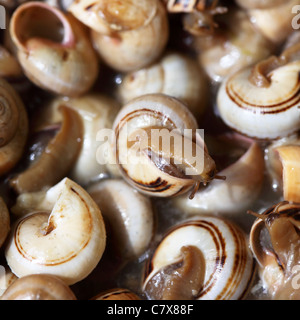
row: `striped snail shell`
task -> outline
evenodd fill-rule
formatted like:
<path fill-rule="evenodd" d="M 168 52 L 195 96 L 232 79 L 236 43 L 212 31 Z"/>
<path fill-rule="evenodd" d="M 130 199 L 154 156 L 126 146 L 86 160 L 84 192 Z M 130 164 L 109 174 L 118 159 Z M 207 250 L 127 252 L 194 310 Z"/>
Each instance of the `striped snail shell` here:
<path fill-rule="evenodd" d="M 70 285 L 84 279 L 96 266 L 100 260 L 104 251 L 106 243 L 106 231 L 102 215 L 97 205 L 85 190 L 72 180 L 65 178 L 47 191 L 20 194 L 15 209 L 24 216 L 16 221 L 6 248 L 5 255 L 8 264 L 12 271 L 19 277 L 37 273 L 46 273 L 56 275 Z"/>
<path fill-rule="evenodd" d="M 300 66 L 300 61 L 297 57 L 300 47 L 298 44 L 287 49 L 278 57 L 273 56 L 253 66 L 241 70 L 224 80 L 218 92 L 217 99 L 218 110 L 223 121 L 230 127 L 250 137 L 262 139 L 275 139 L 290 135 L 299 130 L 300 126 L 300 90 L 299 92 L 300 85 L 298 77 Z"/>
<path fill-rule="evenodd" d="M 146 269 L 143 288 L 149 299 L 159 299 L 166 300 L 179 299 L 220 300 L 241 299 L 245 297 L 252 282 L 255 266 L 245 233 L 230 221 L 211 216 L 202 216 L 198 215 L 177 225 L 165 235 L 157 247 Z"/>
<path fill-rule="evenodd" d="M 199 134 L 197 132 L 194 139 L 184 136 L 184 130 L 189 129 L 191 134 L 197 130 L 197 123 L 194 117 L 185 105 L 177 99 L 163 94 L 147 94 L 132 100 L 122 108 L 116 117 L 113 126 L 115 133 L 115 143 L 116 161 L 119 165 L 122 175 L 131 185 L 147 195 L 162 197 L 174 196 L 186 192 L 193 187 L 195 191 L 202 182 L 206 183 L 214 178 L 216 173 L 215 163 L 209 155 Z M 185 150 L 197 152 L 197 161 L 187 157 Z M 163 143 L 158 143 L 161 136 Z M 199 171 L 197 164 L 199 160 Z"/>

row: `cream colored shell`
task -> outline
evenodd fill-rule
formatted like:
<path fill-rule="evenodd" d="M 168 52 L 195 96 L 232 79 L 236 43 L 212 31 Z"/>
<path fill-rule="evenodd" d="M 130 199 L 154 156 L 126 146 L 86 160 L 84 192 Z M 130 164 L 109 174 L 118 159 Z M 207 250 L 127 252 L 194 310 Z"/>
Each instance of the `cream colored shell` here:
<path fill-rule="evenodd" d="M 121 83 L 118 88 L 118 96 L 122 103 L 127 103 L 132 99 L 145 94 L 154 93 L 161 93 L 169 95 L 179 99 L 185 102 L 196 118 L 203 114 L 208 100 L 207 93 L 208 85 L 206 76 L 199 66 L 197 61 L 184 54 L 173 52 L 165 55 L 156 63 L 136 71 L 128 73 L 124 76 Z"/>
<path fill-rule="evenodd" d="M 123 258 L 128 259 L 139 257 L 147 250 L 154 235 L 154 214 L 151 201 L 150 199 L 133 188 L 123 180 L 119 179 L 110 179 L 96 183 L 87 189 L 87 190 L 99 207 L 105 220 L 109 225 L 110 235 L 108 238 L 117 255 Z"/>
<path fill-rule="evenodd" d="M 208 186 L 198 191 L 192 200 L 182 196 L 177 197 L 173 199 L 173 204 L 185 214 L 191 215 L 196 214 L 214 214 L 228 217 L 235 219 L 245 220 L 244 213 L 254 202 L 260 194 L 264 179 L 264 155 L 263 151 L 257 142 L 240 136 L 235 134 L 229 134 L 228 138 L 240 143 L 246 147 L 245 152 L 238 160 L 219 172 L 219 175 L 227 177 L 225 180 L 215 180 L 210 182 Z"/>
<path fill-rule="evenodd" d="M 70 178 L 82 185 L 87 185 L 92 182 L 105 176 L 111 174 L 114 176 L 120 176 L 119 172 L 113 156 L 113 151 L 111 147 L 105 140 L 112 127 L 114 119 L 120 108 L 119 103 L 114 99 L 102 94 L 94 93 L 88 93 L 77 98 L 58 97 L 51 101 L 44 109 L 37 120 L 39 125 L 56 123 L 61 121 L 61 116 L 58 111 L 59 105 L 65 105 L 77 111 L 81 117 L 83 125 L 83 138 L 81 150 L 75 163 L 69 174 Z"/>
<path fill-rule="evenodd" d="M 68 9 L 76 17 L 90 28 L 91 32 L 91 37 L 95 48 L 104 62 L 114 69 L 124 72 L 139 69 L 151 63 L 161 55 L 167 44 L 169 33 L 168 20 L 167 13 L 162 3 L 157 0 L 127 0 L 122 2 L 115 0 L 111 1 L 103 0 L 94 1 L 88 0 L 74 2 Z"/>
<path fill-rule="evenodd" d="M 300 127 L 300 111 L 299 107 L 300 103 L 299 84 L 298 77 L 300 65 L 300 61 L 295 61 L 273 70 L 269 76 L 270 80 L 270 86 L 260 88 L 250 82 L 249 78 L 252 71 L 251 67 L 246 68 L 237 72 L 233 75 L 224 80 L 217 94 L 217 105 L 219 114 L 225 123 L 230 127 L 248 136 L 263 139 L 277 139 L 295 133 Z"/>
<path fill-rule="evenodd" d="M 148 281 L 158 272 L 169 265 L 170 266 L 180 261 L 180 251 L 183 246 L 193 246 L 199 249 L 202 253 L 204 258 L 205 273 L 203 285 L 198 291 L 194 293 L 194 298 L 201 300 L 232 300 L 240 299 L 246 296 L 252 281 L 254 268 L 253 258 L 248 246 L 247 236 L 237 227 L 229 221 L 214 217 L 196 215 L 192 219 L 186 220 L 171 229 L 158 245 L 150 261 L 149 268 L 146 272 L 143 288 L 145 289 Z"/>
<path fill-rule="evenodd" d="M 23 194 L 18 197 L 18 202 L 13 212 L 28 213 L 18 220 L 15 224 L 5 252 L 7 262 L 11 269 L 18 277 L 38 273 L 49 273 L 57 276 L 70 285 L 83 279 L 94 269 L 100 260 L 104 251 L 106 243 L 106 231 L 101 212 L 96 204 L 84 189 L 70 179 L 66 178 L 47 191 L 30 194 Z"/>

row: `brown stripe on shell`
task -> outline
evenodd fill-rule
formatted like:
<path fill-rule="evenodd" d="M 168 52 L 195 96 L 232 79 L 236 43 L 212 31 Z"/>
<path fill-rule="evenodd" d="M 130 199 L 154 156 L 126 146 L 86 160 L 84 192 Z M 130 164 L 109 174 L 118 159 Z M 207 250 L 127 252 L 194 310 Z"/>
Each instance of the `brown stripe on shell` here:
<path fill-rule="evenodd" d="M 90 240 L 92 227 L 92 223 L 91 222 L 87 225 L 89 225 L 89 229 L 87 232 L 88 238 L 76 252 L 70 252 L 70 254 L 63 259 L 61 260 L 52 260 L 51 262 L 45 263 L 39 262 L 39 259 L 33 257 L 26 253 L 19 240 L 18 242 L 21 227 L 24 222 L 32 217 L 33 215 L 38 214 L 42 214 L 47 215 L 48 218 L 51 214 L 44 212 L 37 212 L 30 215 L 21 220 L 17 225 L 14 232 L 14 242 L 17 250 L 23 258 L 28 260 L 30 261 L 34 261 L 35 264 L 46 266 L 54 266 L 62 264 L 67 262 L 71 260 L 79 254 L 88 244 Z M 88 207 L 86 203 L 78 193 L 77 191 L 72 188 L 70 190 L 75 193 L 79 197 L 80 197 L 85 206 L 87 211 L 89 215 L 89 220 L 92 221 L 91 213 L 90 212 Z"/>
<path fill-rule="evenodd" d="M 231 81 L 229 80 L 226 86 L 226 92 L 227 94 L 234 103 L 239 107 L 248 111 L 255 113 L 257 113 L 257 109 L 256 111 L 255 108 L 260 108 L 259 113 L 262 114 L 275 114 L 283 112 L 293 107 L 300 102 L 300 88 L 297 90 L 295 94 L 286 100 L 283 101 L 277 104 L 270 105 L 266 105 L 262 106 L 263 105 L 252 104 L 244 100 L 230 85 Z M 296 87 L 300 87 L 300 80 L 299 78 Z M 274 110 L 263 110 L 263 108 L 272 109 L 276 109 Z M 249 105 L 248 109 L 245 105 Z"/>

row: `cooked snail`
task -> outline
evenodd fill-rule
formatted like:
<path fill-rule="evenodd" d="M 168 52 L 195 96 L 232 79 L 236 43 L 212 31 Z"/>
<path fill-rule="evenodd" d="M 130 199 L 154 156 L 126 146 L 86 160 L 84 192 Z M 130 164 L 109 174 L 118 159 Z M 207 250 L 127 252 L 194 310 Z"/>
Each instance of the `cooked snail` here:
<path fill-rule="evenodd" d="M 300 203 L 300 192 L 299 188 L 300 174 L 299 167 L 300 145 L 300 141 L 298 135 L 293 136 L 281 139 L 272 143 L 267 147 L 265 151 L 266 167 L 268 171 L 269 176 L 274 189 L 277 189 L 281 192 L 283 200 Z"/>
<path fill-rule="evenodd" d="M 214 180 L 208 186 L 198 190 L 195 194 L 192 200 L 186 198 L 184 195 L 174 198 L 174 204 L 186 214 L 208 213 L 210 214 L 231 216 L 231 218 L 236 217 L 238 213 L 242 213 L 249 208 L 257 198 L 261 191 L 264 178 L 264 154 L 257 142 L 234 133 L 228 133 L 216 138 L 211 144 L 206 134 L 206 139 L 210 153 L 218 164 L 217 158 L 221 158 L 223 161 L 224 155 L 222 149 L 226 149 L 225 154 L 230 153 L 233 158 L 233 162 L 230 161 L 223 169 L 219 169 L 219 175 L 226 176 L 226 181 Z M 236 152 L 237 156 L 233 157 Z"/>
<path fill-rule="evenodd" d="M 120 110 L 114 122 L 116 160 L 120 168 L 122 176 L 133 186 L 143 193 L 153 196 L 162 197 L 174 196 L 186 192 L 194 187 L 191 197 L 193 196 L 194 191 L 198 189 L 201 183 L 207 183 L 216 177 L 216 169 L 214 160 L 210 157 L 199 133 L 195 133 L 197 126 L 196 120 L 186 106 L 179 100 L 163 94 L 150 94 L 133 99 Z"/>
<path fill-rule="evenodd" d="M 241 70 L 224 80 L 218 92 L 217 99 L 218 110 L 223 121 L 230 127 L 248 136 L 263 139 L 276 139 L 290 135 L 298 131 L 300 127 L 299 90 L 299 84 L 298 77 L 300 65 L 299 55 L 300 47 L 298 44 L 287 49 L 278 57 L 273 56 L 254 65 Z"/>
<path fill-rule="evenodd" d="M 0 300 L 77 300 L 76 297 L 70 288 L 66 284 L 64 281 L 55 276 L 48 274 L 32 274 L 20 278 L 13 282 L 6 290 L 2 296 Z"/>
<path fill-rule="evenodd" d="M 143 67 L 155 61 L 161 54 L 165 48 L 168 40 L 169 34 L 167 13 L 161 1 L 157 0 L 127 0 L 123 1 L 111 0 L 99 0 L 95 1 L 91 0 L 82 0 L 73 2 L 68 9 L 76 17 L 91 29 L 91 36 L 95 48 L 104 62 L 114 69 L 125 72 L 135 70 Z"/>
<path fill-rule="evenodd" d="M 110 145 L 104 141 L 106 131 L 111 130 L 114 118 L 120 108 L 119 103 L 114 99 L 104 94 L 92 93 L 88 93 L 78 97 L 71 98 L 61 97 L 57 97 L 50 102 L 37 116 L 37 126 L 53 125 L 63 119 L 59 110 L 63 105 L 77 113 L 82 123 L 82 128 L 81 147 L 68 173 L 69 177 L 80 184 L 85 186 L 106 175 L 120 176 L 113 155 L 113 151 Z M 62 158 L 63 163 L 66 167 L 66 158 Z M 71 131 L 74 136 L 75 133 L 75 127 Z M 103 136 L 100 135 L 103 131 Z"/>
<path fill-rule="evenodd" d="M 32 1 L 19 6 L 13 13 L 10 24 L 10 33 L 17 50 L 18 59 L 27 77 L 38 86 L 46 90 L 59 94 L 70 96 L 78 96 L 88 91 L 94 83 L 98 74 L 98 59 L 85 30 L 81 24 L 70 14 L 64 13 L 58 9 L 43 2 Z"/>
<path fill-rule="evenodd" d="M 9 182 L 10 184 L 18 194 L 23 193 L 40 191 L 40 190 L 54 186 L 68 174 L 77 159 L 78 155 L 81 150 L 82 138 L 82 125 L 80 117 L 76 111 L 62 105 L 60 109 L 63 119 L 60 129 L 53 139 L 51 139 L 42 154 L 24 171 L 11 178 Z"/>
<path fill-rule="evenodd" d="M 251 211 L 249 212 L 257 217 L 251 229 L 250 236 L 250 246 L 254 256 L 258 262 L 259 268 L 259 274 L 263 282 L 263 286 L 267 289 L 272 299 L 300 300 L 299 287 L 297 283 L 297 274 L 300 261 L 299 250 L 300 239 L 299 238 L 299 204 L 283 201 L 269 208 L 260 214 Z"/>
<path fill-rule="evenodd" d="M 21 158 L 23 154 L 27 140 L 28 132 L 28 118 L 27 111 L 20 96 L 12 86 L 4 79 L 0 78 L 0 175 L 4 175 L 14 168 Z"/>
<path fill-rule="evenodd" d="M 198 216 L 180 223 L 169 231 L 158 245 L 146 269 L 143 289 L 149 299 L 174 300 L 186 300 L 191 299 L 208 300 L 220 300 L 243 299 L 247 294 L 253 278 L 255 264 L 250 250 L 249 250 L 247 238 L 243 231 L 230 222 L 216 217 Z"/>
<path fill-rule="evenodd" d="M 294 6 L 299 5 L 299 1 L 295 0 L 288 0 L 262 1 L 258 1 L 238 0 L 238 3 L 247 9 L 247 13 L 250 19 L 254 24 L 257 29 L 268 39 L 277 45 L 282 44 L 286 39 L 293 31 L 292 22 L 294 15 L 292 9 Z"/>
<path fill-rule="evenodd" d="M 5 251 L 6 260 L 12 271 L 19 277 L 36 273 L 47 273 L 55 275 L 62 279 L 69 285 L 73 284 L 85 278 L 96 267 L 102 256 L 106 243 L 106 232 L 101 212 L 96 204 L 85 190 L 70 179 L 66 178 L 48 190 L 34 193 L 25 193 L 19 196 L 16 204 L 12 210 L 15 214 L 25 214 L 15 224 Z"/>
<path fill-rule="evenodd" d="M 118 88 L 118 96 L 122 103 L 127 103 L 132 99 L 145 94 L 156 93 L 160 93 L 169 95 L 179 99 L 186 103 L 189 108 L 197 119 L 203 114 L 208 101 L 207 94 L 208 83 L 206 77 L 196 61 L 190 57 L 179 53 L 173 52 L 164 55 L 158 62 L 142 69 L 128 73 L 124 76 L 121 83 Z"/>
<path fill-rule="evenodd" d="M 118 179 L 110 179 L 96 183 L 87 189 L 87 190 L 99 207 L 106 223 L 109 225 L 110 235 L 108 238 L 115 252 L 121 257 L 127 259 L 135 258 L 140 256 L 148 249 L 154 234 L 154 214 L 151 201 L 148 197 L 140 193 L 129 185 L 124 180 Z"/>

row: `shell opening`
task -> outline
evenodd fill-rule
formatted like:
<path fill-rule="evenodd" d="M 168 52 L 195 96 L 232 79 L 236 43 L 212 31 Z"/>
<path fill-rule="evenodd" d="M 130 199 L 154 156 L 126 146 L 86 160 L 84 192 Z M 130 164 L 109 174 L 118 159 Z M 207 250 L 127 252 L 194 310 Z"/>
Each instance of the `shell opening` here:
<path fill-rule="evenodd" d="M 14 16 L 14 20 L 11 24 L 12 32 L 20 45 L 26 47 L 27 41 L 35 38 L 42 39 L 67 46 L 72 46 L 74 43 L 74 37 L 70 24 L 62 12 L 45 4 L 32 2 L 31 2 L 19 7 Z"/>

